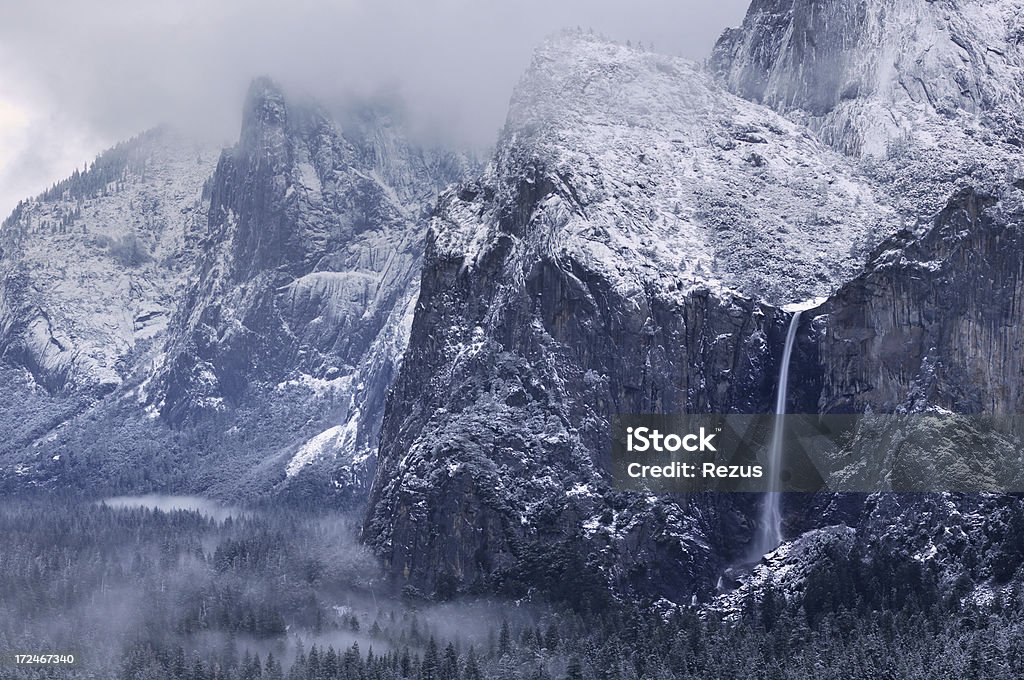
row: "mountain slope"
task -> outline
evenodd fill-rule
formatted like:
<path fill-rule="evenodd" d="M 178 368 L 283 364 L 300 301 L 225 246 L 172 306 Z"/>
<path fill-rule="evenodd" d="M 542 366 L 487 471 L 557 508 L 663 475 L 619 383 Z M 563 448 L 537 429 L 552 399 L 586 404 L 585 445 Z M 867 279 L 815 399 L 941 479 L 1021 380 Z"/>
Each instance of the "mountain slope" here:
<path fill-rule="evenodd" d="M 429 233 L 421 293 L 407 354 L 386 412 L 378 471 L 364 534 L 401 581 L 430 592 L 495 587 L 512 591 L 560 584 L 578 569 L 591 574 L 591 581 L 683 602 L 709 586 L 716 569 L 738 556 L 751 529 L 744 513 L 752 499 L 659 497 L 612 492 L 607 475 L 610 418 L 614 413 L 766 411 L 769 407 L 785 316 L 767 303 L 827 292 L 857 269 L 856 252 L 890 224 L 892 212 L 845 160 L 790 121 L 723 91 L 710 77 L 689 63 L 581 35 L 565 34 L 544 45 L 517 89 L 497 155 L 483 177 L 443 196 Z"/>
<path fill-rule="evenodd" d="M 720 594 L 714 584 L 724 568 L 747 558 L 759 499 L 736 495 L 671 497 L 617 492 L 609 482 L 609 421 L 617 413 L 765 412 L 772 408 L 791 302 L 825 297 L 801 318 L 790 378 L 789 408 L 809 412 L 913 411 L 935 406 L 974 412 L 1018 412 L 1020 405 L 1021 200 L 1019 2 L 758 0 L 741 28 L 722 36 L 708 72 L 690 63 L 577 33 L 545 42 L 517 88 L 492 162 L 475 180 L 465 181 L 469 166 L 460 155 L 407 140 L 392 113 L 367 107 L 341 124 L 320 108 L 288 100 L 270 80 L 255 81 L 245 106 L 240 139 L 216 164 L 160 131 L 114 150 L 105 161 L 17 210 L 4 227 L 0 341 L 6 407 L 24 396 L 33 416 L 2 445 L 4 482 L 170 489 L 252 498 L 278 493 L 360 502 L 374 479 L 363 533 L 398 583 L 427 594 L 496 590 L 518 596 L 542 589 L 586 609 L 627 593 L 681 604 Z M 803 535 L 746 583 L 745 598 L 774 567 L 799 573 L 825 551 L 865 544 L 923 563 L 930 559 L 913 531 L 933 536 L 951 514 L 918 512 L 918 506 L 826 496 L 787 500 L 787 536 Z M 956 512 L 976 513 L 968 500 Z"/>
<path fill-rule="evenodd" d="M 31 371 L 36 381 L 52 390 L 91 389 L 100 395 L 118 387 L 133 367 L 130 355 L 161 339 L 194 259 L 194 233 L 206 219 L 201 193 L 217 157 L 213 149 L 198 147 L 169 129 L 156 128 L 99 156 L 90 168 L 57 185 L 37 198 L 21 203 L 0 229 L 2 285 L 0 289 L 0 356 Z"/>
<path fill-rule="evenodd" d="M 372 470 L 385 395 L 404 350 L 418 288 L 425 215 L 442 186 L 462 176 L 468 165 L 460 154 L 421 146 L 406 139 L 398 110 L 353 103 L 342 126 L 317 104 L 288 102 L 274 83 L 262 78 L 251 85 L 238 145 L 219 154 L 196 154 L 189 142 L 162 129 L 104 153 L 89 173 L 72 177 L 44 196 L 20 206 L 5 228 L 4 259 L 12 264 L 4 289 L 4 384 L 23 403 L 23 412 L 10 415 L 12 437 L 2 445 L 4 481 L 12 484 L 133 489 L 173 488 L 235 498 L 288 492 L 337 495 L 346 503 L 362 499 Z"/>
<path fill-rule="evenodd" d="M 1018 351 L 1024 256 L 1024 155 L 1021 150 L 1024 71 L 1022 5 L 1014 0 L 914 2 L 824 3 L 784 0 L 753 3 L 741 27 L 724 33 L 710 63 L 723 83 L 732 90 L 806 124 L 823 141 L 858 159 L 859 166 L 893 199 L 904 228 L 876 248 L 863 273 L 844 284 L 821 306 L 804 313 L 797 336 L 790 402 L 792 410 L 810 412 L 919 412 L 937 408 L 956 413 L 1018 414 L 1024 373 Z M 804 549 L 841 535 L 843 545 L 861 545 L 860 556 L 850 559 L 855 569 L 893 559 L 942 577 L 944 588 L 956 580 L 955 598 L 985 598 L 992 570 L 1001 572 L 999 586 L 1010 576 L 1005 563 L 1018 558 L 1017 540 L 976 524 L 995 504 L 1019 515 L 1020 500 L 1010 496 L 936 496 L 876 496 L 857 512 L 863 498 L 820 498 L 809 504 L 790 501 L 790 535 L 812 530 L 761 568 L 730 601 L 764 593 L 766 578 L 813 572 L 821 567 Z M 974 451 L 952 451 L 960 464 L 967 465 Z M 933 508 L 956 508 L 951 518 Z M 844 505 L 845 514 L 821 509 Z M 786 590 L 799 597 L 804 585 Z M 816 529 L 841 522 L 849 527 Z"/>
<path fill-rule="evenodd" d="M 874 0 L 870 2 L 817 2 L 813 0 L 761 0 L 752 4 L 741 28 L 727 30 L 716 46 L 711 63 L 733 91 L 748 99 L 764 103 L 783 112 L 797 112 L 831 144 L 848 152 L 884 155 L 887 146 L 905 137 L 930 138 L 930 144 L 950 144 L 948 124 L 961 127 L 966 135 L 984 135 L 983 127 L 1001 133 L 988 143 L 1008 143 L 1019 148 L 1024 135 L 1024 85 L 1019 78 L 1023 66 L 1024 6 L 1019 0 L 941 0 L 933 2 L 910 0 Z"/>

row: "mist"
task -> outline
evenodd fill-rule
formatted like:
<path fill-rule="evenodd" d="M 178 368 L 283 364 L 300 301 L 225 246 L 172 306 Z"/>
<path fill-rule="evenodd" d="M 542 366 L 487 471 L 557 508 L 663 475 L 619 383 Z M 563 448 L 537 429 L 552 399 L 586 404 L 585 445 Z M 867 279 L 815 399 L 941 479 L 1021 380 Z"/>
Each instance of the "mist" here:
<path fill-rule="evenodd" d="M 161 494 L 147 494 L 139 496 L 118 496 L 105 499 L 100 502 L 114 509 L 146 508 L 167 513 L 178 510 L 195 512 L 218 522 L 245 515 L 248 511 L 223 505 L 202 497 L 190 496 L 180 496 Z"/>
<path fill-rule="evenodd" d="M 18 200 L 38 192 L 90 161 L 99 151 L 158 123 L 172 123 L 217 143 L 229 143 L 237 134 L 241 101 L 251 77 L 266 74 L 280 81 L 289 91 L 330 103 L 357 96 L 399 96 L 415 126 L 449 143 L 481 150 L 493 142 L 504 118 L 509 96 L 538 42 L 561 28 L 588 27 L 619 40 L 641 41 L 656 50 L 697 60 L 705 58 L 722 29 L 740 22 L 748 0 L 709 3 L 698 0 L 640 0 L 630 3 L 596 0 L 494 2 L 381 0 L 229 0 L 217 3 L 183 0 L 170 3 L 126 0 L 91 2 L 57 0 L 49 3 L 5 3 L 0 14 L 0 215 L 6 216 Z"/>
<path fill-rule="evenodd" d="M 358 518 L 344 513 L 277 509 L 239 510 L 196 497 L 150 495 L 112 498 L 90 503 L 62 498 L 5 498 L 0 501 L 0 528 L 10 544 L 0 557 L 0 648 L 7 650 L 53 649 L 79 658 L 78 673 L 67 677 L 183 677 L 151 670 L 178 651 L 212 666 L 237 666 L 243 653 L 271 655 L 290 666 L 299 647 L 347 650 L 354 644 L 367 651 L 422 654 L 430 641 L 487 651 L 505 621 L 520 632 L 559 621 L 556 611 L 547 606 L 479 598 L 439 603 L 401 593 L 381 573 L 377 560 L 357 539 Z"/>

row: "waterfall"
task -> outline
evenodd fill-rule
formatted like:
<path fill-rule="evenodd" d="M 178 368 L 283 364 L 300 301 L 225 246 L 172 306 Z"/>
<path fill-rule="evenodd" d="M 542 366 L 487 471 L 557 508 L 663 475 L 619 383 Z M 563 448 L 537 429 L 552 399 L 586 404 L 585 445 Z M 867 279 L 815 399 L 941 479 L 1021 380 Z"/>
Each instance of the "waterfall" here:
<path fill-rule="evenodd" d="M 787 393 L 789 365 L 794 344 L 801 311 L 797 310 L 793 314 L 788 330 L 779 372 L 775 409 L 774 425 L 768 460 L 768 477 L 774 488 L 779 482 L 783 452 L 783 432 Z M 778 547 L 782 541 L 781 525 L 782 521 L 780 504 L 781 494 L 777 491 L 768 491 L 765 495 L 757 534 L 753 545 L 755 554 L 759 557 Z"/>

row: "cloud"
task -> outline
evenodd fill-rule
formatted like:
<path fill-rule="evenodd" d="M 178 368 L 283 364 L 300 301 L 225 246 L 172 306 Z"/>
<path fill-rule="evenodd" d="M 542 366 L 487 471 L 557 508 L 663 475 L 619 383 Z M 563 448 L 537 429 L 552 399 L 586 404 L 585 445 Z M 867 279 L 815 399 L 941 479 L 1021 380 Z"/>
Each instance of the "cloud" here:
<path fill-rule="evenodd" d="M 381 90 L 402 94 L 413 118 L 458 142 L 481 147 L 492 143 L 503 120 L 510 91 L 529 61 L 533 48 L 548 34 L 565 27 L 589 27 L 619 40 L 640 40 L 660 51 L 697 59 L 705 57 L 722 28 L 740 21 L 748 0 L 615 0 L 176 0 L 52 0 L 46 3 L 5 3 L 0 14 L 0 119 L 7 132 L 0 135 L 0 212 L 5 213 L 27 191 L 37 191 L 65 175 L 105 147 L 160 122 L 173 121 L 227 142 L 236 135 L 242 96 L 252 76 L 268 73 L 289 88 L 329 101 L 350 93 L 373 94 Z M 19 125 L 8 124 L 2 111 L 14 109 L 24 114 Z"/>

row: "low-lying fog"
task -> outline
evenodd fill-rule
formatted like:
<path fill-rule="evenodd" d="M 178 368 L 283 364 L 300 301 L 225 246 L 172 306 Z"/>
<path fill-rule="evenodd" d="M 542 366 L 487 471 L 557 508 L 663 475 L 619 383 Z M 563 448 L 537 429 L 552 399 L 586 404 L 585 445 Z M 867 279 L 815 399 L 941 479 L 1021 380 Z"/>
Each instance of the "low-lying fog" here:
<path fill-rule="evenodd" d="M 0 503 L 0 533 L 7 541 L 0 555 L 0 648 L 37 652 L 74 652 L 84 677 L 152 677 L 146 673 L 169 673 L 175 659 L 186 658 L 208 669 L 244 667 L 246 655 L 272 656 L 286 671 L 291 663 L 310 664 L 305 655 L 314 648 L 352 653 L 353 648 L 391 656 L 392 664 L 412 663 L 452 644 L 452 655 L 480 654 L 481 664 L 497 647 L 503 623 L 537 628 L 547 616 L 539 608 L 492 601 L 429 602 L 398 592 L 382 578 L 377 562 L 357 540 L 358 519 L 342 513 L 267 509 L 248 511 L 189 496 L 146 495 L 109 498 L 96 502 L 3 499 Z M 372 663 L 373 655 L 358 663 Z"/>
<path fill-rule="evenodd" d="M 144 508 L 166 512 L 171 512 L 176 510 L 193 511 L 218 522 L 222 522 L 227 519 L 247 515 L 248 511 L 218 503 L 201 497 L 155 494 L 147 494 L 136 496 L 117 496 L 104 499 L 98 503 L 117 509 L 130 508 Z"/>

